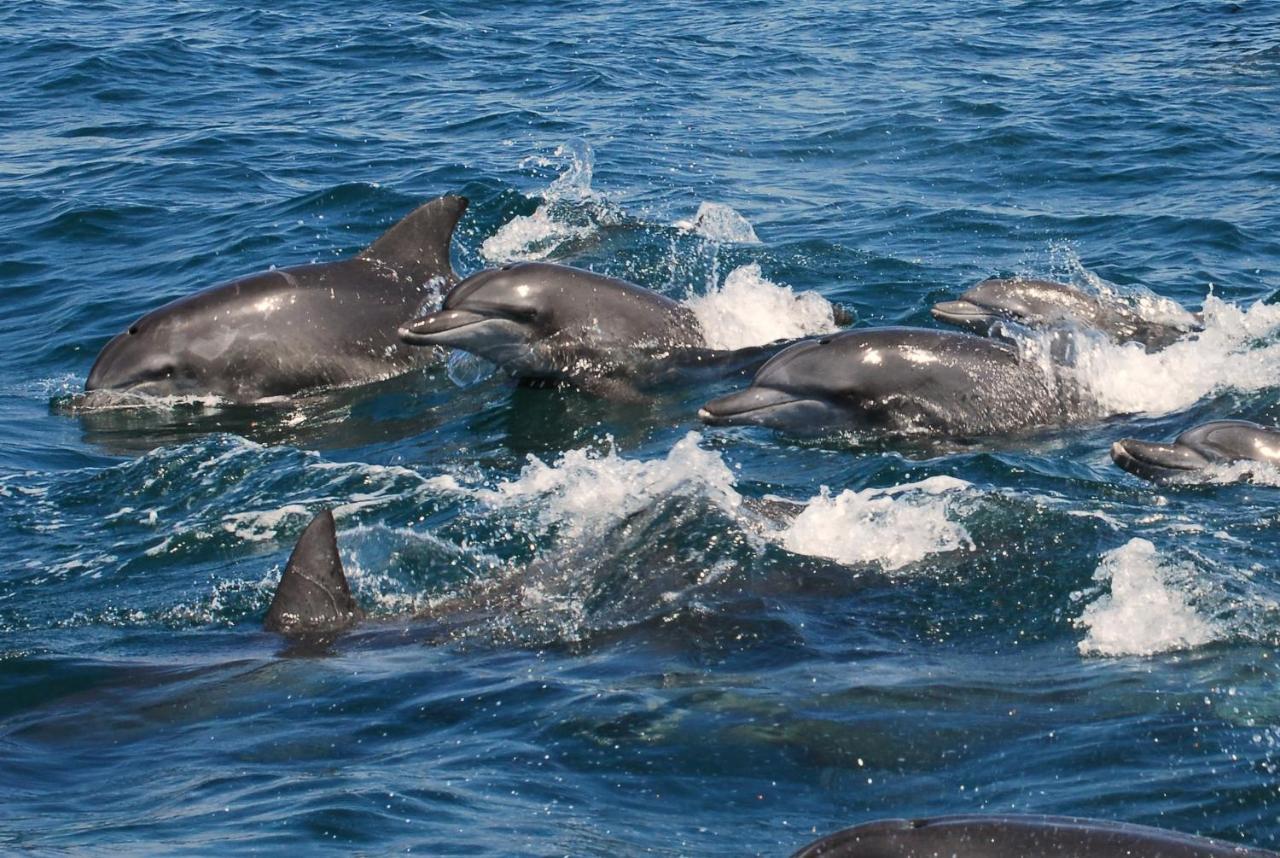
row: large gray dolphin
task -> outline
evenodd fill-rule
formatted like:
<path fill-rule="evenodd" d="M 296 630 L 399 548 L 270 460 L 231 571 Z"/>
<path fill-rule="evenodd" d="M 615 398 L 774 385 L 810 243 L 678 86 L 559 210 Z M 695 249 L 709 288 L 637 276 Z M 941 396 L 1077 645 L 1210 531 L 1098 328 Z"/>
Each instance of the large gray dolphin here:
<path fill-rule="evenodd" d="M 1170 443 L 1145 442 L 1135 439 L 1122 439 L 1112 444 L 1111 455 L 1115 463 L 1126 471 L 1155 482 L 1193 482 L 1203 478 L 1207 467 L 1241 461 L 1252 461 L 1280 467 L 1280 432 L 1244 420 L 1219 420 L 1203 423 L 1183 432 Z"/>
<path fill-rule="evenodd" d="M 731 372 L 758 365 L 784 343 L 732 351 L 708 350 L 698 321 L 689 307 L 643 287 L 583 270 L 556 264 L 527 262 L 479 272 L 463 280 L 447 294 L 440 310 L 404 323 L 399 335 L 413 345 L 455 347 L 492 361 L 513 377 L 534 381 L 570 382 L 589 391 L 614 398 L 636 397 L 635 383 L 658 382 L 685 372 Z"/>
<path fill-rule="evenodd" d="M 852 331 L 797 343 L 780 352 L 761 368 L 748 388 L 705 403 L 698 416 L 711 425 L 760 425 L 788 431 L 813 433 L 838 429 L 869 429 L 893 432 L 924 431 L 947 436 L 985 435 L 1059 425 L 1081 414 L 1067 386 L 1040 363 L 1023 359 L 1012 345 L 968 334 L 913 328 L 888 327 Z"/>
<path fill-rule="evenodd" d="M 881 820 L 849 828 L 823 838 L 794 853 L 793 858 L 1002 858 L 1277 858 L 1276 852 L 1140 825 L 1067 817 L 1020 815 L 977 815 L 910 819 Z"/>
<path fill-rule="evenodd" d="M 1100 331 L 1116 342 L 1139 342 L 1149 350 L 1164 348 L 1184 335 L 1201 329 L 1199 317 L 1189 315 L 1186 324 L 1161 323 L 1145 319 L 1118 301 L 1106 302 L 1075 287 L 1057 282 L 1026 278 L 993 279 L 980 282 L 961 295 L 959 299 L 936 303 L 930 311 L 936 319 L 984 336 L 995 335 L 1001 324 L 1011 322 L 1034 328 L 1050 328 L 1068 325 L 1079 325 Z"/>
<path fill-rule="evenodd" d="M 428 361 L 431 353 L 406 347 L 395 334 L 399 324 L 457 281 L 450 264 L 450 238 L 468 203 L 463 197 L 445 196 L 427 203 L 401 220 L 363 251 L 350 259 L 274 270 L 228 282 L 175 301 L 146 314 L 104 347 L 87 377 L 86 390 L 128 391 L 156 396 L 213 394 L 238 403 L 320 388 L 358 384 L 396 375 Z"/>

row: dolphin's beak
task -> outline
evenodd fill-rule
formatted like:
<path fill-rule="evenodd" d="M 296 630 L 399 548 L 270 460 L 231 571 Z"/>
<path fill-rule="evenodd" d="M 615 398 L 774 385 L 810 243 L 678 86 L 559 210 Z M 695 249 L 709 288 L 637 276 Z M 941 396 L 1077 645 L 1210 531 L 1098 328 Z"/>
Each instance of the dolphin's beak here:
<path fill-rule="evenodd" d="M 768 418 L 778 410 L 811 401 L 771 387 L 753 386 L 707 402 L 698 412 L 699 419 L 710 425 L 749 425 L 753 424 L 774 425 Z"/>
<path fill-rule="evenodd" d="M 1112 444 L 1111 453 L 1113 461 L 1121 468 L 1140 477 L 1159 482 L 1179 477 L 1206 467 L 1212 464 L 1211 460 L 1185 445 L 1144 442 L 1134 439 L 1122 439 Z"/>
<path fill-rule="evenodd" d="M 456 340 L 455 333 L 469 326 L 493 320 L 491 316 L 467 310 L 457 309 L 445 309 L 411 321 L 399 328 L 398 335 L 405 342 L 417 346 L 454 345 Z"/>
<path fill-rule="evenodd" d="M 991 320 L 992 314 L 989 310 L 967 300 L 962 299 L 958 300 L 940 302 L 931 307 L 931 313 L 935 319 L 942 322 L 963 327 L 971 327 L 977 325 L 985 325 Z"/>

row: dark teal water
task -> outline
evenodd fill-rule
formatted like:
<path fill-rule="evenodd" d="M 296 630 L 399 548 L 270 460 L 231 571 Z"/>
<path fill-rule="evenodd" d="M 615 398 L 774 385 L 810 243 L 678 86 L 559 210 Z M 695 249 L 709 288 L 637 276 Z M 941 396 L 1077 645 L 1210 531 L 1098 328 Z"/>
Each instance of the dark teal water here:
<path fill-rule="evenodd" d="M 440 854 L 782 854 L 833 828 L 884 815 L 1008 810 L 1102 816 L 1276 847 L 1280 833 L 1279 482 L 1155 490 L 1112 467 L 1106 450 L 1118 436 L 1164 437 L 1215 415 L 1280 422 L 1280 309 L 1258 303 L 1280 287 L 1280 6 L 1258 0 L 822 4 L 378 3 L 340 12 L 317 4 L 11 3 L 0 9 L 0 762 L 0 848 L 215 853 L 309 849 Z M 994 273 L 1026 273 L 1169 298 L 1211 314 L 1207 333 L 1158 357 L 1097 345 L 1079 369 L 1116 418 L 1047 436 L 955 446 L 828 439 L 798 444 L 767 432 L 702 430 L 693 415 L 722 385 L 672 392 L 646 406 L 606 404 L 576 392 L 516 389 L 494 377 L 461 388 L 442 367 L 368 388 L 256 408 L 190 404 L 86 412 L 74 398 L 99 347 L 148 308 L 236 274 L 353 253 L 419 202 L 448 191 L 472 198 L 454 254 L 463 273 L 512 257 L 542 256 L 620 275 L 680 298 L 714 292 L 740 268 L 759 299 L 765 281 L 856 308 L 861 325 L 930 323 L 928 305 Z M 377 619 L 318 656 L 259 630 L 291 542 L 321 505 L 334 505 L 352 586 Z M 478 580 L 512 580 L 507 609 L 429 623 L 408 618 Z M 732 207 L 755 228 L 756 244 L 681 229 L 703 202 Z M 751 501 L 768 494 L 811 505 L 793 526 L 769 521 Z"/>

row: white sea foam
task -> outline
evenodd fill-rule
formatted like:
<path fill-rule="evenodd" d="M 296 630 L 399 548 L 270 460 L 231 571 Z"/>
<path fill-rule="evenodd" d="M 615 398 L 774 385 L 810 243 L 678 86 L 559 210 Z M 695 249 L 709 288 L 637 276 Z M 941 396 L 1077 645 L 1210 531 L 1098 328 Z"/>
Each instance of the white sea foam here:
<path fill-rule="evenodd" d="M 728 274 L 723 284 L 705 294 L 687 299 L 686 303 L 698 318 L 709 349 L 733 349 L 764 344 L 774 341 L 826 333 L 837 329 L 834 319 L 834 309 L 830 302 L 815 292 L 808 291 L 799 293 L 765 279 L 758 264 L 751 264 L 737 268 Z"/>
<path fill-rule="evenodd" d="M 274 539 L 281 524 L 290 519 L 301 520 L 304 524 L 312 515 L 304 504 L 288 504 L 277 509 L 262 511 L 253 511 L 230 514 L 223 517 L 222 526 L 224 530 L 242 540 L 251 541 L 268 541 Z"/>
<path fill-rule="evenodd" d="M 1087 606 L 1074 623 L 1088 632 L 1078 647 L 1082 654 L 1107 656 L 1146 655 L 1201 646 L 1224 637 L 1227 631 L 1215 620 L 1201 615 L 1192 603 L 1201 593 L 1201 571 L 1192 564 L 1162 558 L 1149 540 L 1136 538 L 1104 555 L 1094 575 L 1094 581 L 1110 589 Z"/>
<path fill-rule="evenodd" d="M 944 476 L 934 476 L 918 482 L 887 488 L 870 488 L 859 491 L 845 490 L 834 496 L 824 487 L 791 524 L 779 533 L 781 545 L 793 552 L 832 559 L 847 564 L 877 562 L 888 570 L 896 570 L 934 554 L 973 549 L 973 543 L 965 528 L 952 519 L 956 502 L 967 495 L 972 485 L 961 480 Z"/>
<path fill-rule="evenodd" d="M 702 202 L 694 217 L 688 220 L 679 220 L 674 223 L 675 227 L 701 236 L 711 241 L 722 243 L 759 244 L 760 240 L 756 234 L 752 225 L 744 216 L 728 205 L 710 202 Z"/>
<path fill-rule="evenodd" d="M 965 527 L 953 520 L 960 499 L 971 496 L 969 483 L 943 475 L 903 486 L 847 491 L 833 497 L 824 488 L 790 524 L 760 523 L 757 514 L 746 508 L 734 484 L 733 472 L 719 453 L 701 448 L 699 433 L 688 433 L 663 459 L 645 460 L 622 459 L 611 446 L 603 452 L 581 449 L 568 452 L 551 466 L 532 456 L 519 477 L 478 494 L 492 506 L 500 507 L 537 501 L 541 526 L 558 526 L 565 537 L 580 538 L 628 517 L 661 498 L 678 495 L 705 497 L 749 531 L 796 553 L 832 559 L 842 563 L 879 563 L 887 569 L 899 569 L 933 554 L 973 548 Z"/>
<path fill-rule="evenodd" d="M 555 159 L 535 159 L 538 166 L 551 166 L 558 161 L 563 164 L 564 170 L 541 195 L 541 202 L 532 214 L 516 216 L 481 244 L 480 254 L 493 264 L 520 260 L 537 260 L 546 258 L 567 242 L 583 240 L 593 234 L 602 223 L 609 223 L 616 219 L 612 209 L 604 198 L 592 189 L 593 156 L 590 147 L 584 141 L 576 140 L 562 145 L 555 150 Z"/>
<path fill-rule="evenodd" d="M 570 450 L 551 466 L 532 456 L 519 477 L 480 493 L 481 498 L 496 507 L 537 499 L 544 503 L 539 515 L 543 524 L 562 524 L 568 536 L 579 536 L 628 516 L 661 498 L 675 494 L 704 495 L 730 514 L 743 503 L 734 486 L 732 472 L 718 453 L 700 448 L 701 435 L 692 431 L 674 445 L 665 458 L 650 460 L 622 459 L 611 445 L 603 452 L 587 449 Z"/>
<path fill-rule="evenodd" d="M 1257 303 L 1246 309 L 1226 303 L 1211 295 L 1204 301 L 1204 331 L 1177 341 L 1165 349 L 1149 354 L 1138 343 L 1119 345 L 1100 338 L 1081 338 L 1076 352 L 1075 371 L 1081 383 L 1107 412 L 1161 414 L 1187 408 L 1202 398 L 1228 388 L 1248 392 L 1280 385 L 1280 343 L 1274 341 L 1280 333 L 1280 306 Z"/>

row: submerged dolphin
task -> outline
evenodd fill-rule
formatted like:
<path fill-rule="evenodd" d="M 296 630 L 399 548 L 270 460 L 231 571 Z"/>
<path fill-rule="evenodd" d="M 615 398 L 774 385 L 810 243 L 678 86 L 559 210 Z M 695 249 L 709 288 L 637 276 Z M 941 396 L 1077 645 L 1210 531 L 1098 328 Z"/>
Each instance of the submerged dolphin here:
<path fill-rule="evenodd" d="M 363 615 L 352 597 L 338 552 L 334 519 L 331 510 L 325 509 L 312 520 L 299 539 L 286 565 L 264 622 L 265 630 L 289 634 L 318 634 L 338 632 L 355 624 Z"/>
<path fill-rule="evenodd" d="M 698 413 L 710 425 L 758 425 L 797 432 L 818 432 L 835 429 L 871 429 L 895 432 L 922 430 L 953 436 L 985 435 L 1059 425 L 1081 413 L 1066 394 L 1070 391 L 1041 365 L 1022 359 L 1014 348 L 1000 341 L 966 334 L 915 328 L 890 327 L 852 331 L 797 343 L 780 352 L 761 368 L 748 388 L 710 401 Z"/>
<path fill-rule="evenodd" d="M 722 374 L 757 365 L 785 344 L 726 351 L 707 350 L 701 327 L 689 307 L 643 287 L 588 271 L 556 264 L 527 262 L 479 272 L 465 279 L 447 294 L 440 310 L 404 323 L 399 334 L 406 343 L 425 346 L 448 346 L 468 351 L 492 362 L 514 377 L 531 381 L 569 382 L 595 393 L 616 398 L 635 397 L 634 383 L 654 382 L 701 370 Z"/>
<path fill-rule="evenodd" d="M 940 302 L 932 306 L 932 315 L 938 320 L 984 336 L 991 336 L 997 332 L 1001 323 L 1011 322 L 1034 328 L 1046 328 L 1074 324 L 1100 331 L 1116 342 L 1140 342 L 1150 351 L 1164 348 L 1186 334 L 1201 329 L 1199 317 L 1189 315 L 1187 323 L 1180 325 L 1146 320 L 1119 302 L 1106 302 L 1075 287 L 1050 281 L 1020 278 L 1003 279 L 992 278 L 973 286 L 956 300 Z"/>
<path fill-rule="evenodd" d="M 128 391 L 157 396 L 214 394 L 235 402 L 248 402 L 317 388 L 360 384 L 396 375 L 426 362 L 431 353 L 405 347 L 396 336 L 397 326 L 456 281 L 449 259 L 451 236 L 469 201 L 459 196 L 444 196 L 417 208 L 356 256 L 341 261 L 298 266 L 256 274 L 213 287 L 161 307 L 145 315 L 103 347 L 87 379 L 86 391 Z"/>
<path fill-rule="evenodd" d="M 978 815 L 910 819 L 881 820 L 849 828 L 818 840 L 795 853 L 792 858 L 1009 858 L 1276 858 L 1278 853 L 1146 826 L 1068 817 L 1021 815 Z"/>
<path fill-rule="evenodd" d="M 1114 443 L 1111 449 L 1112 460 L 1121 468 L 1140 477 L 1157 482 L 1174 481 L 1193 481 L 1202 476 L 1205 469 L 1213 465 L 1223 465 L 1238 461 L 1253 461 L 1280 467 L 1280 431 L 1269 429 L 1248 421 L 1236 420 L 1219 420 L 1201 424 L 1183 432 L 1171 443 L 1156 443 L 1130 439 L 1122 439 Z"/>

